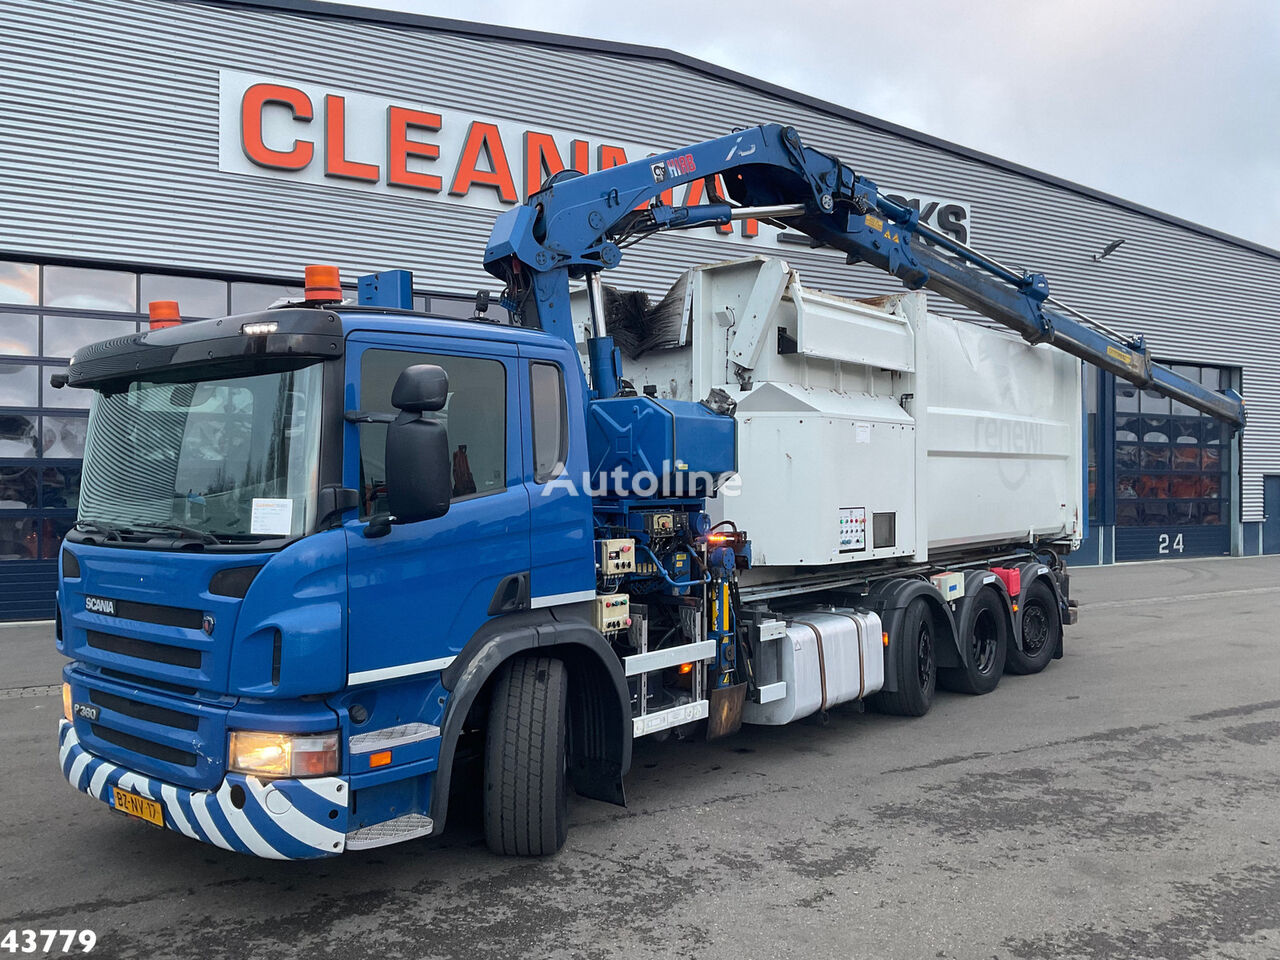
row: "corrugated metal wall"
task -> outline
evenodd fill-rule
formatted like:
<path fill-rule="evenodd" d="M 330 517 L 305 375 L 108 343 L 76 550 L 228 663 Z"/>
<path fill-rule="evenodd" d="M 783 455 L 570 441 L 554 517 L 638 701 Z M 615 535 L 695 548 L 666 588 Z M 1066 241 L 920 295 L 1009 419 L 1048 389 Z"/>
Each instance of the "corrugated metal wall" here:
<path fill-rule="evenodd" d="M 1280 361 L 1272 342 L 1280 330 L 1280 260 L 1056 186 L 672 63 L 512 40 L 447 34 L 411 27 L 167 0 L 8 0 L 0 30 L 0 224 L 0 248 L 10 253 L 68 256 L 268 275 L 294 275 L 307 262 L 337 262 L 353 273 L 389 267 L 410 267 L 423 287 L 461 293 L 491 284 L 479 261 L 493 215 L 481 209 L 349 189 L 229 175 L 218 170 L 218 69 L 228 68 L 528 122 L 530 126 L 582 131 L 593 139 L 675 146 L 767 120 L 794 123 L 808 143 L 836 152 L 862 172 L 898 188 L 972 203 L 972 242 L 998 258 L 1047 273 L 1056 295 L 1121 329 L 1144 332 L 1158 357 L 1242 366 L 1251 415 L 1245 443 L 1243 520 L 1262 519 L 1262 473 L 1280 473 Z M 688 263 L 733 255 L 724 242 L 687 236 L 656 238 L 632 253 L 610 281 L 661 289 Z M 846 268 L 837 256 L 797 248 L 784 253 L 812 285 L 843 293 L 881 292 L 894 286 L 875 271 Z M 1099 265 L 1089 257 L 1118 236 L 1128 240 L 1120 252 Z"/>

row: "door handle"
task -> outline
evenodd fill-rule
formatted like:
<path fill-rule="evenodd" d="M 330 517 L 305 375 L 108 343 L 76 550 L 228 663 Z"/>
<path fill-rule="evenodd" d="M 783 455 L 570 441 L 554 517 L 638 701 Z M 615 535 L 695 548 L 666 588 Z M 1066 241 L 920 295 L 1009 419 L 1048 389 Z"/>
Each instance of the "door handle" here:
<path fill-rule="evenodd" d="M 495 616 L 529 609 L 531 604 L 530 598 L 529 571 L 507 575 L 498 583 L 488 609 L 488 616 Z"/>

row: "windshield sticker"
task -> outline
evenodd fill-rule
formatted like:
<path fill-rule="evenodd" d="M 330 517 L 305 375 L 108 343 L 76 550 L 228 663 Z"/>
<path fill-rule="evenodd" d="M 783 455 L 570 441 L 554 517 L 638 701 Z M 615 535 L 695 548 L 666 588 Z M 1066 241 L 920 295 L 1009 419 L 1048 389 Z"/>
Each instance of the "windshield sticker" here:
<path fill-rule="evenodd" d="M 251 514 L 251 535 L 271 535 L 286 536 L 290 534 L 292 526 L 293 501 L 289 499 L 253 498 Z"/>

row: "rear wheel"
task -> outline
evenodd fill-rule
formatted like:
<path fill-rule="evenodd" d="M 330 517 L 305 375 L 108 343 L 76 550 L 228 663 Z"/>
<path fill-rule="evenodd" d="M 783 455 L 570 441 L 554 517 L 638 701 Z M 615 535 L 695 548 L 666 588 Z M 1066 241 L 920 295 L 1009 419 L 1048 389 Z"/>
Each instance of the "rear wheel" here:
<path fill-rule="evenodd" d="M 503 667 L 494 687 L 490 705 L 485 754 L 484 818 L 486 841 L 492 852 L 507 855 L 544 856 L 561 849 L 567 833 L 566 738 L 567 673 L 562 661 L 553 658 L 529 656 L 515 659 Z"/>
<path fill-rule="evenodd" d="M 895 674 L 897 691 L 880 691 L 872 700 L 875 708 L 884 713 L 907 716 L 923 716 L 930 708 L 936 691 L 937 673 L 935 648 L 936 626 L 927 601 L 918 597 L 907 606 L 898 625 L 898 636 L 891 638 L 892 662 L 885 666 Z"/>
<path fill-rule="evenodd" d="M 959 668 L 939 670 L 939 685 L 949 690 L 976 695 L 986 694 L 995 689 L 1004 670 L 1009 643 L 1010 626 L 1004 605 L 994 591 L 988 588 L 980 591 L 972 600 L 961 639 L 961 648 L 965 663 Z"/>
<path fill-rule="evenodd" d="M 1041 578 L 1029 585 L 1022 602 L 1020 627 L 1021 647 L 1010 643 L 1006 663 L 1006 671 L 1016 674 L 1033 674 L 1042 671 L 1048 664 L 1058 649 L 1061 638 L 1062 624 L 1056 596 L 1053 591 Z"/>

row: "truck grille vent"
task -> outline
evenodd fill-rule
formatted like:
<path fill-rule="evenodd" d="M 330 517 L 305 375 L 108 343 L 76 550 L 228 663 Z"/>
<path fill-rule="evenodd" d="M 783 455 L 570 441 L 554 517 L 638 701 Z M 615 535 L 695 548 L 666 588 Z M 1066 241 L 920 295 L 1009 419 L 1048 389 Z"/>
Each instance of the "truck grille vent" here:
<path fill-rule="evenodd" d="M 164 762 L 187 767 L 195 767 L 197 760 L 196 754 L 149 741 L 99 724 L 90 724 L 93 735 L 104 741 L 120 747 Z"/>
<path fill-rule="evenodd" d="M 112 711 L 137 719 L 174 728 L 192 731 L 197 730 L 199 723 L 198 716 L 132 700 L 116 695 L 97 690 L 91 690 L 89 695 L 91 702 Z"/>
<path fill-rule="evenodd" d="M 144 640 L 89 630 L 87 634 L 87 642 L 91 647 L 125 656 L 183 667 L 197 669 L 201 666 L 202 656 L 200 651 L 167 645 Z"/>
<path fill-rule="evenodd" d="M 105 668 L 100 668 L 101 675 L 137 686 L 148 688 L 159 689 L 183 695 L 193 695 L 197 693 L 196 688 L 165 682 L 149 678 L 141 677 L 121 671 Z"/>
<path fill-rule="evenodd" d="M 203 615 L 200 611 L 126 600 L 115 600 L 115 611 L 118 618 L 167 626 L 198 630 L 202 628 Z"/>

